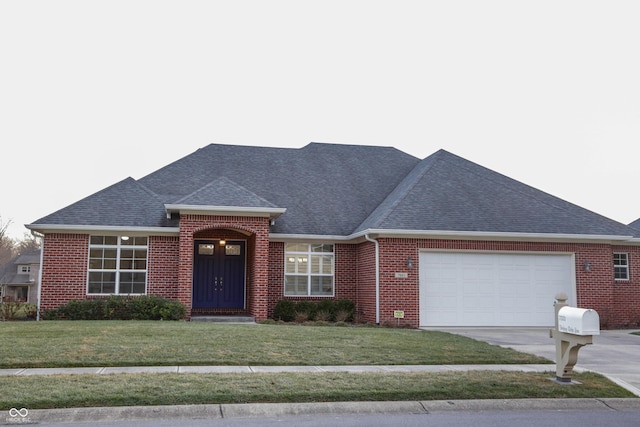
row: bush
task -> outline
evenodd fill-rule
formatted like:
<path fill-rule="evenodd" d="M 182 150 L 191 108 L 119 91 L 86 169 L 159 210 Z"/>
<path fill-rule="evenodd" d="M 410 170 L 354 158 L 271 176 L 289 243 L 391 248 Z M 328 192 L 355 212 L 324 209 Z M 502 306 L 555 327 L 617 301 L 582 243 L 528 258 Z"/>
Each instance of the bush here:
<path fill-rule="evenodd" d="M 180 320 L 186 316 L 186 308 L 181 303 L 156 296 L 121 297 L 117 296 L 111 296 L 105 299 L 73 300 L 63 306 L 44 312 L 42 316 L 43 320 L 57 320 L 62 319 L 73 320 Z"/>
<path fill-rule="evenodd" d="M 317 302 L 306 300 L 295 302 L 291 300 L 280 300 L 276 305 L 274 309 L 274 319 L 278 321 L 302 323 L 315 321 L 324 322 L 353 322 L 355 317 L 355 303 L 350 300 L 338 300 L 324 299 Z"/>
<path fill-rule="evenodd" d="M 0 319 L 6 321 L 10 321 L 15 320 L 20 304 L 19 302 L 11 301 L 0 302 Z"/>
<path fill-rule="evenodd" d="M 354 302 L 350 300 L 340 300 L 336 302 L 336 313 L 341 312 L 343 318 L 338 320 L 348 322 L 353 322 L 355 317 L 356 307 Z"/>
<path fill-rule="evenodd" d="M 38 309 L 36 304 L 24 304 L 23 308 L 24 310 L 25 315 L 28 319 L 35 320 L 37 317 L 37 313 Z"/>
<path fill-rule="evenodd" d="M 296 305 L 294 301 L 288 300 L 280 300 L 276 305 L 274 309 L 274 316 L 275 320 L 279 320 L 287 322 L 291 322 L 295 319 L 296 311 Z"/>
<path fill-rule="evenodd" d="M 318 309 L 318 304 L 312 301 L 302 300 L 304 301 L 299 301 L 296 305 L 295 310 L 297 315 L 301 317 L 307 317 L 304 321 L 309 320 L 315 320 L 315 316 Z"/>

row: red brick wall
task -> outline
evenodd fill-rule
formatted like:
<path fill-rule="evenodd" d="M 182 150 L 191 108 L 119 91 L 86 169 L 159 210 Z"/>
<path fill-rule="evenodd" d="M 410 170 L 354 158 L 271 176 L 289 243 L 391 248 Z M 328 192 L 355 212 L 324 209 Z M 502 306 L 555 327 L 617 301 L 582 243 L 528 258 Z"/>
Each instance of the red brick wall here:
<path fill-rule="evenodd" d="M 578 306 L 595 309 L 599 313 L 603 328 L 640 326 L 640 248 L 631 246 L 613 246 L 604 244 L 536 243 L 483 241 L 381 238 L 380 243 L 380 322 L 393 321 L 393 310 L 404 310 L 405 316 L 402 322 L 411 326 L 419 326 L 419 250 L 424 249 L 575 253 L 576 286 Z M 268 242 L 269 223 L 267 218 L 186 215 L 181 218 L 181 236 L 151 236 L 149 240 L 148 293 L 178 299 L 190 309 L 192 286 L 193 238 L 247 239 L 247 308 L 259 321 L 272 314 L 275 304 L 284 297 L 284 243 Z M 86 289 L 89 235 L 53 233 L 45 236 L 43 244 L 43 258 L 41 298 L 41 308 L 45 310 L 66 304 L 70 299 L 86 299 Z M 356 302 L 358 313 L 364 321 L 376 322 L 375 291 L 375 245 L 369 242 L 358 244 L 335 244 L 335 299 L 349 299 Z M 630 280 L 622 281 L 613 279 L 613 252 L 625 252 L 629 254 Z M 413 259 L 413 268 L 407 268 L 407 257 Z M 590 272 L 585 272 L 584 261 L 590 262 Z M 407 277 L 396 277 L 395 272 L 406 273 Z"/>
<path fill-rule="evenodd" d="M 181 215 L 180 222 L 180 240 L 178 297 L 187 308 L 190 318 L 193 265 L 193 244 L 194 238 L 202 238 L 208 236 L 224 236 L 232 230 L 237 230 L 241 233 L 230 233 L 230 237 L 249 234 L 247 248 L 247 310 L 258 320 L 263 320 L 267 318 L 268 306 L 268 278 L 269 244 L 269 218 L 258 217 L 190 215 Z M 217 229 L 221 234 L 215 234 Z"/>
<path fill-rule="evenodd" d="M 330 299 L 337 300 L 350 300 L 356 303 L 357 295 L 357 263 L 356 246 L 349 244 L 334 244 L 335 264 L 334 283 L 335 291 L 334 296 Z M 283 299 L 290 299 L 295 301 L 306 300 L 317 301 L 329 298 L 324 296 L 312 297 L 285 297 L 284 294 L 284 252 L 285 244 L 281 242 L 271 242 L 269 252 L 269 288 L 268 311 L 269 317 L 273 316 L 274 309 L 277 302 Z"/>
<path fill-rule="evenodd" d="M 356 303 L 359 317 L 362 321 L 370 323 L 376 323 L 376 274 L 375 251 L 375 245 L 371 241 L 357 245 L 356 249 L 357 263 L 357 292 Z"/>
<path fill-rule="evenodd" d="M 147 293 L 151 295 L 156 295 L 171 299 L 178 299 L 179 261 L 179 240 L 178 236 L 150 236 L 148 243 L 147 289 Z"/>
<path fill-rule="evenodd" d="M 79 300 L 86 298 L 88 266 L 88 256 L 89 236 L 78 234 L 46 234 L 43 243 L 43 260 L 41 294 L 41 310 L 45 311 L 65 304 L 73 299 Z"/>
<path fill-rule="evenodd" d="M 587 308 L 592 308 L 599 312 L 603 328 L 622 327 L 640 325 L 640 248 L 622 246 L 617 248 L 607 244 L 541 243 L 531 242 L 505 242 L 450 240 L 389 239 L 379 239 L 381 272 L 380 282 L 381 302 L 381 322 L 393 320 L 393 310 L 400 309 L 405 311 L 405 322 L 411 326 L 419 326 L 419 249 L 426 249 L 505 251 L 528 252 L 526 251 L 569 253 L 575 253 L 576 288 L 577 306 Z M 630 281 L 617 281 L 613 279 L 613 252 L 628 252 L 630 260 Z M 408 278 L 395 278 L 395 272 L 408 273 Z M 412 269 L 406 266 L 407 257 L 411 257 L 414 265 Z M 589 272 L 584 271 L 584 261 L 589 261 L 591 267 Z"/>

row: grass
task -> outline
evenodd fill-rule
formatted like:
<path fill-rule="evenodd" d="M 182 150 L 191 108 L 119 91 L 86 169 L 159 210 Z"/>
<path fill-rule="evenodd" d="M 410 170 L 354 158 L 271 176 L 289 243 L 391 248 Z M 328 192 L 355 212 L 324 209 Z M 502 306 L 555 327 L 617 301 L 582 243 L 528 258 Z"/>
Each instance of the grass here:
<path fill-rule="evenodd" d="M 546 359 L 459 336 L 435 331 L 429 331 L 364 327 L 315 327 L 288 325 L 229 325 L 208 323 L 135 321 L 45 321 L 41 322 L 6 322 L 0 329 L 0 368 L 99 366 L 206 365 L 330 365 L 503 364 L 551 363 Z"/>
<path fill-rule="evenodd" d="M 0 411 L 14 407 L 35 409 L 106 406 L 176 405 L 271 402 L 304 402 L 424 400 L 546 398 L 626 398 L 635 396 L 597 374 L 587 373 L 573 375 L 574 379 L 581 382 L 581 386 L 560 385 L 550 380 L 552 373 L 539 373 L 475 371 L 469 372 L 380 374 L 376 373 L 250 374 L 209 374 L 205 375 L 187 374 L 83 375 L 32 377 L 0 377 Z"/>
<path fill-rule="evenodd" d="M 550 363 L 546 359 L 443 332 L 369 327 L 319 327 L 279 325 L 233 325 L 179 322 L 92 321 L 47 321 L 43 322 L 8 322 L 0 324 L 0 368 L 95 366 L 189 365 L 309 365 L 414 364 L 509 364 Z M 589 373 L 574 374 L 573 379 L 582 382 L 582 386 L 568 386 L 549 381 L 556 373 L 474 371 L 434 373 L 288 373 L 266 374 L 151 374 L 0 376 L 0 411 L 12 408 L 44 409 L 70 407 L 269 402 L 355 401 L 469 399 L 616 397 L 635 397 L 630 393 L 601 376 Z"/>

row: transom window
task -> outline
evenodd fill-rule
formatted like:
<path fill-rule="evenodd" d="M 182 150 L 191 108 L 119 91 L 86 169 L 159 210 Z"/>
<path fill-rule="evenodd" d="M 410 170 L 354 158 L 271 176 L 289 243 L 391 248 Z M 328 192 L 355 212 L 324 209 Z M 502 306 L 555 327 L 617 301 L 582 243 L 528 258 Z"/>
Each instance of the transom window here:
<path fill-rule="evenodd" d="M 285 246 L 285 287 L 284 292 L 286 296 L 334 296 L 334 244 L 317 244 L 287 243 Z"/>
<path fill-rule="evenodd" d="M 145 294 L 146 288 L 148 241 L 148 237 L 108 236 L 90 236 L 88 283 L 87 294 Z"/>
<path fill-rule="evenodd" d="M 614 269 L 614 278 L 617 280 L 629 280 L 629 261 L 627 253 L 613 253 Z"/>

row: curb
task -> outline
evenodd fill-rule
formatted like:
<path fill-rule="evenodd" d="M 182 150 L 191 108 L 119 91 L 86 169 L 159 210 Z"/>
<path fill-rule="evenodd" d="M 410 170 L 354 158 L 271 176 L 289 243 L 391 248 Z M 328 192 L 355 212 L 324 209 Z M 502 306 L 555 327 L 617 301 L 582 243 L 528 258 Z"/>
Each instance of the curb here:
<path fill-rule="evenodd" d="M 269 403 L 247 404 L 221 404 L 199 405 L 119 407 L 75 408 L 44 410 L 33 410 L 28 412 L 28 419 L 23 421 L 33 423 L 59 423 L 164 419 L 210 419 L 329 415 L 390 413 L 427 414 L 456 411 L 474 411 L 557 410 L 586 409 L 611 411 L 640 410 L 640 399 L 629 398 L 609 399 L 523 399 L 501 400 L 457 400 L 435 401 L 362 402 Z M 7 417 L 7 423 L 12 424 L 11 420 Z"/>

